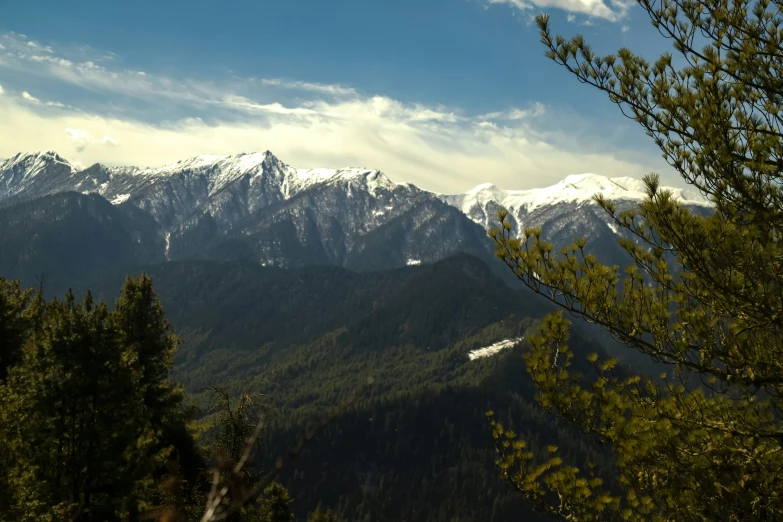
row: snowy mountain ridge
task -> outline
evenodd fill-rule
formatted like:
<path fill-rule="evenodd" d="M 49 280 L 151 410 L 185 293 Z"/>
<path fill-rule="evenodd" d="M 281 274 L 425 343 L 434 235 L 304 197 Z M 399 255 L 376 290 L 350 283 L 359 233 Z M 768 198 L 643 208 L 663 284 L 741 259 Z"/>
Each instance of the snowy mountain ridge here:
<path fill-rule="evenodd" d="M 642 181 L 629 178 L 609 178 L 593 174 L 575 174 L 550 187 L 525 190 L 505 190 L 491 184 L 482 184 L 463 194 L 447 195 L 426 191 L 408 183 L 396 183 L 377 170 L 353 167 L 339 169 L 291 167 L 268 151 L 224 156 L 204 154 L 157 168 L 117 167 L 98 164 L 80 170 L 53 151 L 17 155 L 0 163 L 0 208 L 61 193 L 97 194 L 119 208 L 137 210 L 153 219 L 164 259 L 206 258 L 211 259 L 249 259 L 260 263 L 287 266 L 317 263 L 356 267 L 390 267 L 433 262 L 459 251 L 491 255 L 492 245 L 485 231 L 493 226 L 499 206 L 507 209 L 516 227 L 541 227 L 550 242 L 566 245 L 579 236 L 589 237 L 599 250 L 615 257 L 619 231 L 592 199 L 596 192 L 616 201 L 620 208 L 640 202 L 645 196 Z M 699 210 L 710 206 L 699 194 L 672 188 L 675 198 Z"/>
<path fill-rule="evenodd" d="M 80 170 L 53 151 L 39 151 L 28 153 L 20 153 L 0 163 L 0 173 L 5 173 L 15 168 L 25 173 L 22 179 L 6 176 L 2 178 L 7 186 L 31 180 L 42 171 L 56 163 L 68 168 L 73 175 L 85 173 L 85 179 L 74 179 L 75 185 L 98 188 L 90 191 L 103 195 L 112 193 L 113 178 L 134 178 L 141 186 L 186 172 L 204 172 L 207 176 L 213 193 L 246 175 L 256 176 L 272 173 L 279 179 L 284 196 L 289 197 L 318 183 L 366 178 L 371 185 L 390 187 L 396 185 L 378 170 L 350 167 L 337 169 L 317 168 L 295 168 L 283 163 L 269 151 L 258 153 L 241 153 L 225 156 L 210 154 L 204 154 L 159 167 L 109 166 L 99 164 Z M 88 172 L 96 168 L 104 169 L 110 176 L 99 183 L 94 179 L 90 180 Z"/>
<path fill-rule="evenodd" d="M 628 177 L 618 177 L 612 178 L 590 173 L 570 175 L 556 184 L 548 187 L 523 190 L 506 190 L 489 183 L 479 185 L 464 194 L 450 195 L 440 195 L 444 201 L 460 209 L 474 221 L 485 228 L 492 228 L 495 224 L 497 208 L 503 207 L 519 222 L 527 221 L 526 217 L 534 215 L 536 211 L 560 205 L 579 207 L 583 205 L 594 205 L 593 195 L 600 194 L 610 200 L 622 203 L 638 203 L 646 198 L 646 186 L 642 180 Z M 673 193 L 674 199 L 684 204 L 702 207 L 710 207 L 709 201 L 696 191 L 669 187 L 660 187 Z"/>
<path fill-rule="evenodd" d="M 416 187 L 409 184 L 396 184 L 378 170 L 353 167 L 336 169 L 322 168 L 294 168 L 282 162 L 269 151 L 258 153 L 241 153 L 225 156 L 210 154 L 200 155 L 157 168 L 109 167 L 99 164 L 80 171 L 54 151 L 41 151 L 30 153 L 19 153 L 0 164 L 0 186 L 13 187 L 13 190 L 0 191 L 0 200 L 21 192 L 34 181 L 37 175 L 53 164 L 62 165 L 73 177 L 74 187 L 77 191 L 94 192 L 120 203 L 128 199 L 131 195 L 117 194 L 114 185 L 125 185 L 133 178 L 138 186 L 144 186 L 185 173 L 201 172 L 207 177 L 210 194 L 214 194 L 245 176 L 257 177 L 266 175 L 272 177 L 279 187 L 281 196 L 286 199 L 317 184 L 345 181 L 363 183 L 373 191 L 379 187 L 391 189 L 397 186 Z M 480 225 L 487 227 L 486 219 L 479 219 L 474 209 L 492 204 L 504 207 L 514 215 L 531 213 L 540 208 L 564 203 L 575 205 L 590 204 L 594 194 L 600 193 L 610 200 L 625 201 L 640 201 L 644 199 L 646 189 L 642 180 L 628 177 L 611 178 L 591 173 L 571 174 L 557 184 L 546 187 L 521 190 L 506 190 L 490 183 L 481 184 L 462 194 L 434 194 L 445 202 L 458 208 Z M 677 200 L 689 205 L 710 206 L 709 202 L 698 192 L 681 188 L 661 187 L 671 191 Z M 105 170 L 108 176 L 101 179 L 90 178 L 87 173 L 96 167 Z M 80 172 L 85 174 L 84 179 L 79 179 Z"/>

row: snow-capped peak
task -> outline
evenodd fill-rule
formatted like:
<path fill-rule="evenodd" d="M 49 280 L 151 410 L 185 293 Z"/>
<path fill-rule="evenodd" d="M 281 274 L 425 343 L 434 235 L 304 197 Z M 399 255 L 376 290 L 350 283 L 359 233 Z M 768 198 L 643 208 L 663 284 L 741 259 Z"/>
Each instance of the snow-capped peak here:
<path fill-rule="evenodd" d="M 497 203 L 507 204 L 516 208 L 524 207 L 530 212 L 541 206 L 566 202 L 573 203 L 589 203 L 596 194 L 600 194 L 610 200 L 626 200 L 641 201 L 646 198 L 646 184 L 641 180 L 628 177 L 619 177 L 611 178 L 591 173 L 571 174 L 553 186 L 524 190 L 504 190 L 490 184 L 480 185 L 466 194 L 483 199 L 494 198 Z M 662 187 L 660 188 L 671 191 L 676 199 L 684 203 L 703 205 L 710 204 L 699 192 L 678 188 Z"/>
<path fill-rule="evenodd" d="M 497 190 L 503 190 L 491 183 L 484 183 L 478 185 L 466 193 L 471 194 L 475 194 L 489 192 L 493 192 Z"/>
<path fill-rule="evenodd" d="M 18 183 L 22 180 L 28 180 L 33 178 L 43 171 L 50 165 L 54 163 L 60 164 L 68 168 L 73 172 L 77 170 L 73 165 L 61 157 L 54 151 L 40 151 L 28 153 L 19 153 L 6 160 L 0 164 L 0 171 L 9 171 L 13 169 L 20 170 L 24 170 L 23 176 L 19 179 L 14 180 Z"/>
<path fill-rule="evenodd" d="M 199 169 L 219 167 L 222 171 L 245 172 L 256 169 L 266 162 L 272 164 L 280 162 L 268 151 L 260 153 L 240 153 L 232 155 L 226 155 L 204 154 L 176 162 L 153 170 L 161 174 L 163 174 L 190 169 Z"/>
<path fill-rule="evenodd" d="M 72 165 L 53 150 L 47 151 L 39 151 L 27 153 L 19 153 L 3 162 L 2 165 L 7 166 L 29 162 L 44 161 L 52 161 L 68 165 Z"/>
<path fill-rule="evenodd" d="M 42 189 L 45 193 L 45 187 L 52 187 L 56 180 L 69 179 L 78 171 L 74 166 L 62 158 L 54 150 L 29 153 L 20 153 L 0 163 L 0 200 L 15 196 L 28 190 Z"/>
<path fill-rule="evenodd" d="M 591 173 L 569 175 L 561 181 L 548 187 L 520 190 L 505 190 L 490 183 L 481 184 L 463 194 L 453 195 L 440 195 L 442 200 L 460 209 L 475 222 L 486 228 L 494 224 L 497 207 L 503 207 L 519 220 L 541 208 L 547 208 L 560 204 L 577 205 L 592 204 L 593 197 L 599 193 L 611 201 L 640 202 L 646 197 L 646 186 L 642 180 L 628 177 L 619 177 L 611 178 Z M 672 192 L 675 199 L 689 205 L 710 206 L 709 202 L 699 192 L 679 188 L 661 187 Z"/>
<path fill-rule="evenodd" d="M 371 189 L 380 186 L 394 186 L 395 184 L 379 171 L 364 168 L 350 167 L 334 169 L 324 168 L 294 168 L 282 162 L 268 150 L 260 153 L 242 153 L 226 156 L 206 154 L 180 161 L 151 171 L 159 175 L 170 175 L 187 170 L 199 170 L 208 173 L 213 179 L 216 189 L 247 174 L 256 175 L 268 175 L 274 177 L 280 184 L 286 197 L 290 196 L 313 185 L 327 182 L 360 181 L 367 184 Z"/>

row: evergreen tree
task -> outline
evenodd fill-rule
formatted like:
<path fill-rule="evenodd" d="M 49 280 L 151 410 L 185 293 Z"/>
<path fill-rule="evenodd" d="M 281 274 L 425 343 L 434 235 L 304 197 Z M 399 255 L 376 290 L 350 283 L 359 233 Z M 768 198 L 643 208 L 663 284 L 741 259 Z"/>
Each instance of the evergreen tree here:
<path fill-rule="evenodd" d="M 115 305 L 112 315 L 113 324 L 117 331 L 121 345 L 131 354 L 131 365 L 138 382 L 136 391 L 143 405 L 143 416 L 138 419 L 140 423 L 146 423 L 151 429 L 145 455 L 135 459 L 135 468 L 126 477 L 144 490 L 131 499 L 129 509 L 133 512 L 144 512 L 154 508 L 159 498 L 154 484 L 162 477 L 170 459 L 182 463 L 179 453 L 184 451 L 186 459 L 183 479 L 193 487 L 198 480 L 199 471 L 194 466 L 199 460 L 191 434 L 187 428 L 188 418 L 181 408 L 184 392 L 181 386 L 168 379 L 173 363 L 174 354 L 179 345 L 179 340 L 168 323 L 162 306 L 154 290 L 151 279 L 144 273 L 139 278 L 127 277 Z"/>
<path fill-rule="evenodd" d="M 40 293 L 34 302 L 32 290 L 23 291 L 17 281 L 10 281 L 0 278 L 0 388 L 2 387 L 12 366 L 18 363 L 22 353 L 22 346 L 32 326 L 36 312 L 40 307 L 31 305 L 40 304 Z M 8 472 L 12 455 L 7 443 L 8 429 L 13 419 L 6 417 L 0 408 L 0 520 L 3 520 L 3 514 L 10 511 L 12 502 L 8 480 Z"/>
<path fill-rule="evenodd" d="M 118 344 L 119 338 L 111 326 L 110 313 L 105 305 L 94 306 L 90 295 L 80 304 L 70 292 L 63 302 L 54 301 L 46 305 L 42 323 L 25 343 L 21 361 L 11 369 L 2 392 L 4 420 L 14 418 L 8 429 L 8 448 L 12 456 L 9 465 L 9 485 L 13 495 L 12 511 L 16 520 L 106 520 L 127 508 L 122 504 L 134 495 L 135 484 L 126 480 L 128 466 L 152 439 L 150 426 L 139 426 L 139 418 L 143 416 L 143 406 L 138 397 L 138 381 L 130 364 L 133 357 Z"/>
<path fill-rule="evenodd" d="M 145 274 L 138 278 L 128 277 L 116 302 L 113 316 L 123 344 L 136 355 L 135 368 L 139 373 L 140 383 L 145 405 L 149 410 L 156 424 L 162 423 L 166 416 L 177 410 L 183 394 L 181 387 L 167 379 L 173 364 L 173 356 L 179 345 L 179 341 L 166 319 L 163 308 L 153 288 L 152 280 Z"/>
<path fill-rule="evenodd" d="M 255 520 L 262 522 L 287 522 L 293 519 L 293 514 L 290 507 L 292 500 L 284 486 L 277 482 L 273 482 L 264 489 L 259 505 L 258 511 L 259 515 Z"/>
<path fill-rule="evenodd" d="M 493 422 L 502 475 L 538 507 L 565 520 L 771 521 L 783 519 L 783 403 L 783 283 L 781 233 L 783 222 L 783 54 L 780 0 L 710 0 L 695 3 L 686 0 L 639 0 L 657 29 L 674 43 L 683 67 L 667 53 L 651 64 L 624 48 L 615 56 L 597 57 L 580 36 L 569 39 L 551 35 L 546 15 L 537 20 L 548 56 L 583 81 L 602 90 L 653 138 L 671 165 L 715 204 L 710 217 L 695 216 L 660 188 L 655 174 L 646 178 L 648 197 L 638 210 L 618 213 L 610 201 L 595 199 L 632 237 L 621 242 L 633 262 L 623 273 L 619 268 L 599 265 L 580 240 L 557 254 L 534 228 L 515 238 L 505 212 L 500 213 L 501 228 L 489 232 L 498 245 L 498 254 L 526 285 L 545 295 L 565 309 L 606 328 L 615 338 L 668 367 L 660 380 L 620 377 L 613 361 L 589 357 L 597 373 L 591 383 L 579 378 L 568 342 L 568 323 L 560 313 L 547 318 L 526 357 L 528 370 L 540 393 L 540 403 L 603 441 L 615 454 L 620 491 L 611 490 L 590 474 L 565 464 L 554 446 L 548 455 L 537 455 L 499 423 Z"/>
<path fill-rule="evenodd" d="M 183 465 L 193 486 L 201 462 L 188 424 L 189 416 L 181 407 L 182 392 L 168 380 L 175 342 L 148 278 L 128 279 L 113 312 L 104 304 L 94 304 L 90 294 L 79 304 L 70 291 L 62 302 L 34 300 L 28 310 L 10 317 L 29 317 L 26 328 L 17 327 L 19 343 L 17 361 L 10 369 L 5 383 L 0 383 L 0 451 L 9 493 L 2 515 L 9 520 L 135 520 L 160 505 L 163 495 L 157 485 L 164 476 L 168 459 Z M 32 295 L 11 291 L 22 304 Z"/>
<path fill-rule="evenodd" d="M 18 281 L 10 281 L 0 278 L 0 381 L 5 380 L 9 369 L 17 362 L 21 355 L 21 347 L 31 325 L 33 310 L 30 305 L 33 299 L 33 290 L 22 290 Z"/>

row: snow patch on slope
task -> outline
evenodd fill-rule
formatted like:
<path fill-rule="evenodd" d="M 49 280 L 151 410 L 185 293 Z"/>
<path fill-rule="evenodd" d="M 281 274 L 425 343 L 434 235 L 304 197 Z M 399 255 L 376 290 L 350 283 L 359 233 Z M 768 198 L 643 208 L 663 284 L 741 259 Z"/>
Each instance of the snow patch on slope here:
<path fill-rule="evenodd" d="M 505 349 L 512 347 L 523 340 L 523 336 L 519 338 L 507 339 L 493 344 L 486 347 L 470 351 L 468 354 L 469 360 L 474 360 L 480 358 L 489 357 L 494 355 Z"/>

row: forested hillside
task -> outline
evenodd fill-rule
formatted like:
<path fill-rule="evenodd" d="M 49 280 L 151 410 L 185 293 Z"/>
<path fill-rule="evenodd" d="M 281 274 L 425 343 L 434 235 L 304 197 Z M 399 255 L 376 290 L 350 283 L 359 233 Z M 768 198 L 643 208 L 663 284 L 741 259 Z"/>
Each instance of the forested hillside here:
<path fill-rule="evenodd" d="M 524 337 L 542 315 L 541 301 L 526 292 L 513 292 L 478 259 L 463 254 L 434 265 L 361 273 L 330 266 L 288 270 L 241 263 L 169 263 L 147 267 L 175 329 L 185 341 L 175 357 L 174 378 L 184 383 L 189 397 L 205 410 L 211 402 L 210 386 L 221 386 L 234 395 L 251 388 L 268 395 L 263 404 L 271 409 L 266 458 L 268 464 L 306 433 L 310 425 L 371 379 L 360 400 L 314 441 L 311 448 L 284 470 L 281 480 L 295 500 L 293 508 L 301 518 L 320 504 L 334 509 L 345 520 L 471 520 L 493 513 L 487 520 L 516 520 L 522 506 L 493 471 L 494 454 L 484 413 L 492 408 L 505 418 L 525 423 L 525 432 L 545 445 L 556 441 L 576 463 L 603 460 L 573 433 L 563 430 L 534 404 L 532 383 L 518 376 L 524 365 L 518 348 L 487 359 L 468 360 L 468 352 L 504 339 Z M 90 283 L 96 294 L 109 298 L 123 277 L 119 274 Z M 599 348 L 591 342 L 577 339 L 575 348 L 583 354 Z"/>

